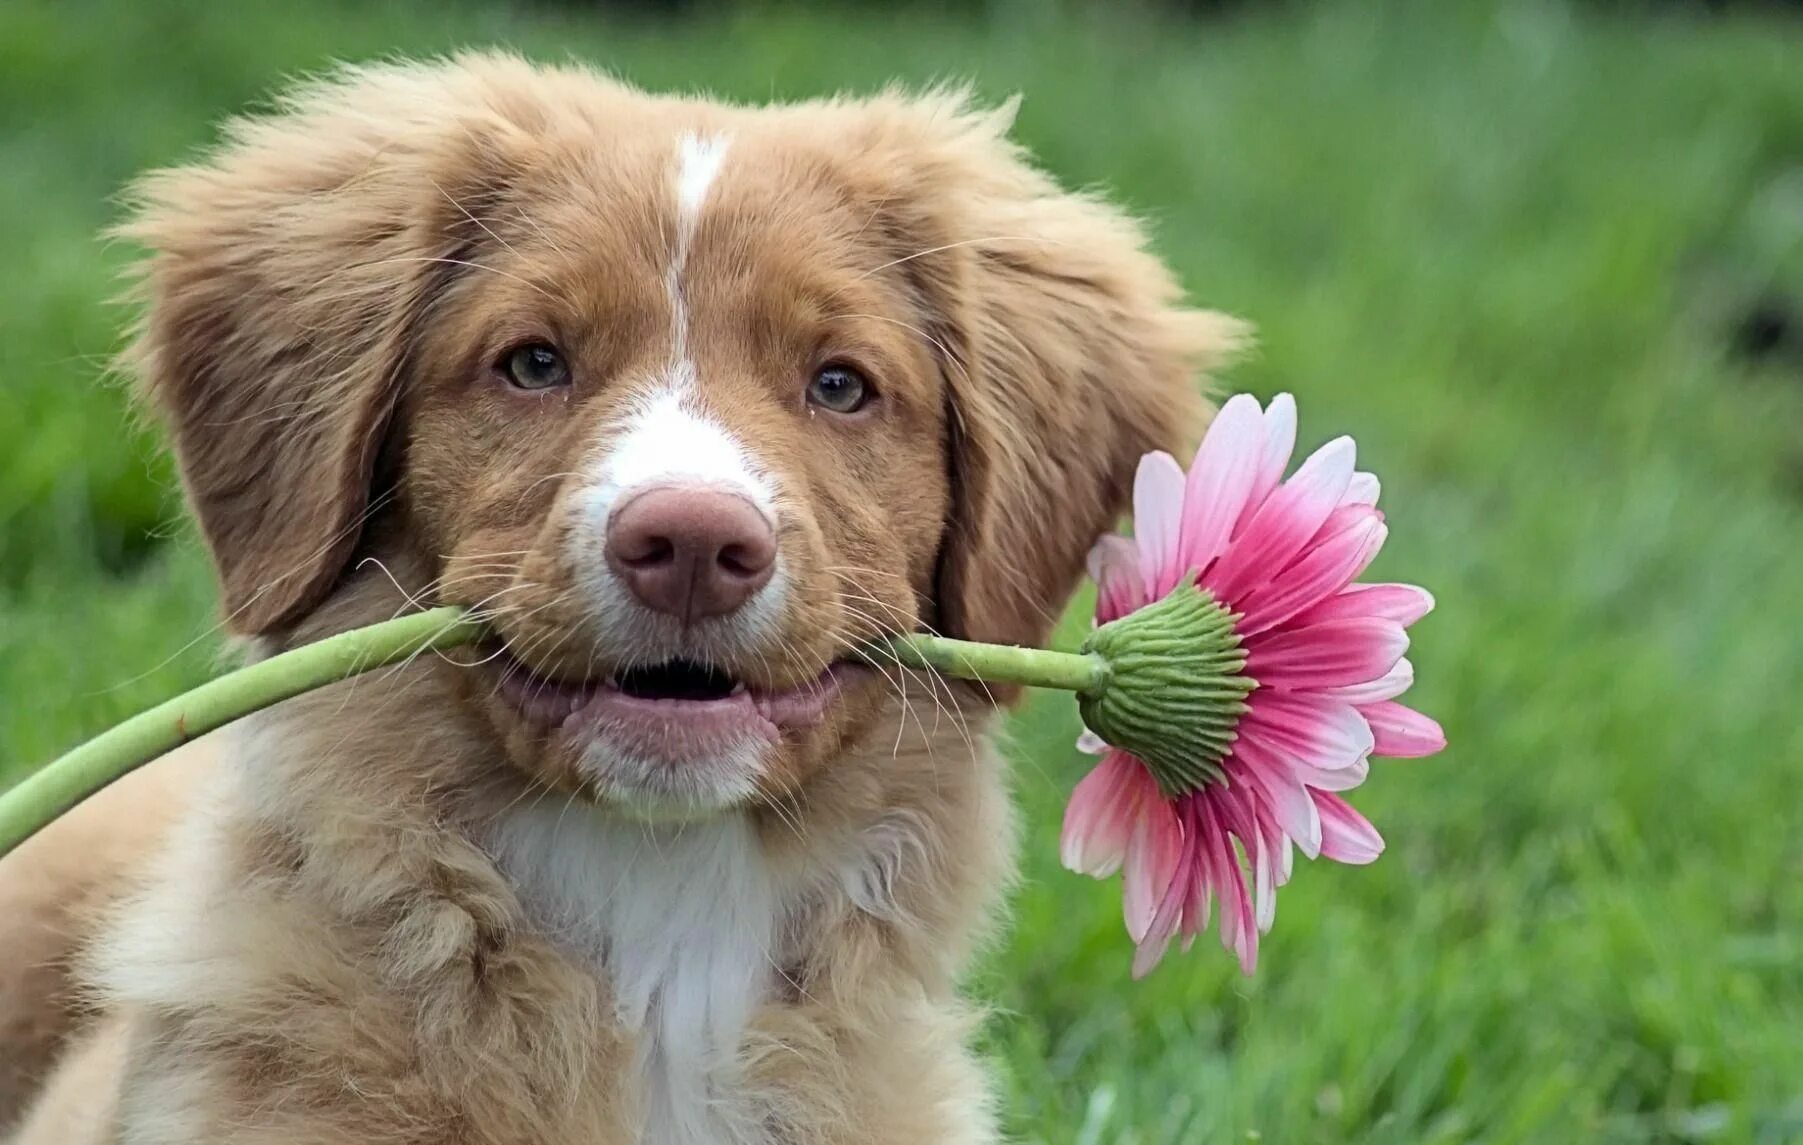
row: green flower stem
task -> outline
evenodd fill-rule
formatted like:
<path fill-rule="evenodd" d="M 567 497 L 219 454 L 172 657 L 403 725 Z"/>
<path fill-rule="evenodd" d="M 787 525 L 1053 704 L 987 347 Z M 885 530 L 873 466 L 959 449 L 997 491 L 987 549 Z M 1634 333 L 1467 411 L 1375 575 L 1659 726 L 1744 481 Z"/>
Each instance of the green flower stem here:
<path fill-rule="evenodd" d="M 134 769 L 187 742 L 236 719 L 302 693 L 428 651 L 472 643 L 485 628 L 457 608 L 445 607 L 410 615 L 326 638 L 237 670 L 147 710 L 69 752 L 0 795 L 0 856 L 4 856 L 62 813 Z"/>
<path fill-rule="evenodd" d="M 864 659 L 878 667 L 895 664 L 908 668 L 930 670 L 961 679 L 1032 686 L 1083 693 L 1093 692 L 1107 683 L 1110 673 L 1109 665 L 1099 654 L 1069 653 L 1026 647 L 982 643 L 911 633 L 872 646 L 863 652 Z"/>
<path fill-rule="evenodd" d="M 342 633 L 242 668 L 137 715 L 60 757 L 0 796 L 0 856 L 4 856 L 64 812 L 126 774 L 170 750 L 238 718 L 319 687 L 426 652 L 472 643 L 487 629 L 456 607 L 443 607 Z M 1066 690 L 1098 703 L 1115 677 L 1110 660 L 1095 652 L 1068 653 L 1032 648 L 979 643 L 924 635 L 906 635 L 875 643 L 861 652 L 869 663 L 935 671 L 956 678 Z"/>
<path fill-rule="evenodd" d="M 133 717 L 60 757 L 0 796 L 0 857 L 5 855 L 58 816 L 122 776 L 178 746 L 245 715 L 322 686 L 429 651 L 469 644 L 486 630 L 459 609 L 447 607 L 414 614 L 336 635 L 237 670 Z M 865 654 L 871 662 L 935 670 L 954 677 L 1038 686 L 1083 692 L 1105 683 L 1109 668 L 1098 656 L 975 643 L 928 636 L 906 636 L 872 646 Z"/>

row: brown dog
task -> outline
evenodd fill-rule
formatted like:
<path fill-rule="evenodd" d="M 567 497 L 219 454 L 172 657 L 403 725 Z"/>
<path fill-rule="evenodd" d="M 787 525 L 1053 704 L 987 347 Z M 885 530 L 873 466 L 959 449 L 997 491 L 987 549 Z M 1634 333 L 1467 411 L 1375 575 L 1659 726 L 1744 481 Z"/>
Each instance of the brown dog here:
<path fill-rule="evenodd" d="M 442 65 L 363 68 L 293 94 L 277 116 L 238 124 L 208 162 L 151 176 L 130 234 L 145 244 L 148 310 L 132 357 L 146 393 L 172 429 L 189 498 L 215 560 L 232 628 L 268 652 L 427 604 L 462 603 L 493 619 L 494 642 L 325 689 L 242 723 L 184 781 L 180 821 L 134 853 L 145 875 L 86 954 L 99 1019 L 72 1039 L 54 1007 L 0 1056 L 62 1054 L 23 1122 L 20 1141 L 161 1143 L 974 1142 L 993 1139 L 983 1076 L 961 1044 L 971 1022 L 953 987 L 1010 874 L 1010 815 L 983 690 L 857 663 L 849 651 L 879 634 L 930 628 L 980 640 L 1032 643 L 1045 639 L 1091 542 L 1119 513 L 1138 456 L 1191 438 L 1202 414 L 1194 376 L 1232 343 L 1232 322 L 1187 308 L 1131 221 L 1095 199 L 1060 191 L 1004 139 L 1007 117 L 944 94 L 751 108 L 645 95 L 588 73 L 481 55 Z M 0 868 L 0 894 L 44 897 L 81 867 L 61 841 L 108 834 L 95 817 L 144 814 L 116 799 L 89 807 Z M 51 919 L 29 957 L 59 956 L 80 928 Z"/>

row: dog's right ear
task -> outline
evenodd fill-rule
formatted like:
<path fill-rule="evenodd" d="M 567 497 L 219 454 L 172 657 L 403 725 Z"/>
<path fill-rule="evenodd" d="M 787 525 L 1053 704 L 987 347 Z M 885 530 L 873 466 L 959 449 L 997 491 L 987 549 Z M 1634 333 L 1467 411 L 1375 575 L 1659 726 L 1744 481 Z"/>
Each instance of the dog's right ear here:
<path fill-rule="evenodd" d="M 939 353 L 949 396 L 948 468 L 953 504 L 942 545 L 935 594 L 939 630 L 965 639 L 1033 646 L 1048 639 L 1098 535 L 1112 529 L 1128 502 L 1138 462 L 1147 451 L 1189 451 L 1207 421 L 1201 390 L 1207 371 L 1230 358 L 1245 338 L 1245 326 L 1225 315 L 1189 308 L 1172 273 L 1146 249 L 1146 235 L 1133 218 L 1096 196 L 1063 190 L 1006 137 L 1013 110 L 981 111 L 957 93 L 912 98 L 887 97 L 868 106 L 864 144 L 887 183 L 869 196 L 896 246 L 892 265 L 903 267 L 923 302 L 922 333 Z"/>
<path fill-rule="evenodd" d="M 468 252 L 475 223 L 504 191 L 522 142 L 519 129 L 487 106 L 476 75 L 466 68 L 409 66 L 349 70 L 289 95 L 276 115 L 233 123 L 220 147 L 200 163 L 152 173 L 137 184 L 133 216 L 119 231 L 150 251 L 140 266 L 145 311 L 125 360 L 149 402 L 170 428 L 184 485 L 216 567 L 231 630 L 255 634 L 281 629 L 318 603 L 340 576 L 369 514 L 371 476 L 421 311 Z"/>

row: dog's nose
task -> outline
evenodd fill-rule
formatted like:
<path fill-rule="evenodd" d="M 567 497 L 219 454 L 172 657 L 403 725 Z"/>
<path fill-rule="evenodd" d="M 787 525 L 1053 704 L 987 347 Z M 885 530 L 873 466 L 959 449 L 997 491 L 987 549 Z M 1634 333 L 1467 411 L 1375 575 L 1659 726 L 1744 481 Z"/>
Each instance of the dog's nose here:
<path fill-rule="evenodd" d="M 777 553 L 776 535 L 764 514 L 742 495 L 711 488 L 667 487 L 642 492 L 614 510 L 606 527 L 605 554 L 609 565 L 645 606 L 687 621 L 724 615 L 740 607 L 771 579 Z"/>

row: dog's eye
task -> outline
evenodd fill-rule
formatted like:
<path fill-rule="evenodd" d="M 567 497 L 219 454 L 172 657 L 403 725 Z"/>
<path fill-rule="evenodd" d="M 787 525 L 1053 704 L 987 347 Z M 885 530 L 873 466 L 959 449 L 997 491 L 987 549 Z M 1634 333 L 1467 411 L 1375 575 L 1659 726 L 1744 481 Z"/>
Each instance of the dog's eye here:
<path fill-rule="evenodd" d="M 565 358 L 555 347 L 543 342 L 534 342 L 521 345 L 510 351 L 501 361 L 500 370 L 513 385 L 523 390 L 543 390 L 570 385 L 570 370 Z"/>
<path fill-rule="evenodd" d="M 853 368 L 839 364 L 829 364 L 816 372 L 807 389 L 807 400 L 811 405 L 837 414 L 850 414 L 862 409 L 872 397 L 872 389 L 864 377 Z"/>

